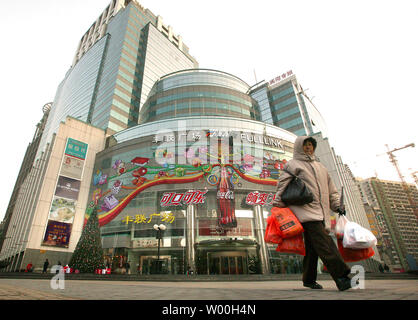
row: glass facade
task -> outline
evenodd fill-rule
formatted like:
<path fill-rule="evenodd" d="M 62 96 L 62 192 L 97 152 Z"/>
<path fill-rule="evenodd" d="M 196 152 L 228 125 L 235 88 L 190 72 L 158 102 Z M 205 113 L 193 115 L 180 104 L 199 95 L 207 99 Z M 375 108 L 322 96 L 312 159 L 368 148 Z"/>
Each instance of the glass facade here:
<path fill-rule="evenodd" d="M 229 74 L 214 70 L 196 69 L 182 71 L 166 76 L 156 82 L 152 89 L 149 97 L 141 111 L 141 118 L 140 123 L 144 123 L 157 120 L 188 116 L 201 115 L 212 115 L 229 116 L 248 119 L 259 120 L 260 116 L 259 106 L 256 100 L 250 97 L 247 93 L 249 86 L 239 79 Z"/>
<path fill-rule="evenodd" d="M 105 36 L 94 45 L 78 62 L 75 66 L 68 71 L 64 79 L 59 86 L 47 121 L 38 152 L 37 157 L 39 157 L 47 142 L 51 141 L 52 135 L 56 133 L 60 124 L 68 115 L 81 120 L 87 122 L 91 108 L 94 103 L 95 95 L 95 88 L 99 80 L 100 68 L 100 64 L 109 37 Z"/>
<path fill-rule="evenodd" d="M 327 130 L 325 122 L 319 112 L 305 93 L 300 85 L 297 81 L 295 75 L 285 81 L 279 82 L 271 86 L 267 83 L 263 83 L 251 89 L 250 94 L 253 98 L 257 100 L 260 106 L 261 112 L 261 121 L 273 124 L 279 127 L 289 131 L 297 135 L 309 135 L 320 132 L 326 137 L 327 135 Z"/>
<path fill-rule="evenodd" d="M 196 60 L 188 54 L 186 46 L 177 44 L 165 34 L 161 26 L 158 30 L 158 19 L 151 11 L 145 10 L 134 2 L 130 2 L 126 7 L 118 11 L 108 22 L 103 36 L 93 44 L 77 58 L 58 88 L 37 156 L 37 159 L 66 116 L 77 118 L 105 130 L 110 134 L 120 131 L 138 124 L 139 112 L 154 82 L 167 73 L 198 66 Z"/>
<path fill-rule="evenodd" d="M 111 39 L 103 63 L 103 70 L 100 84 L 98 90 L 96 102 L 91 117 L 91 123 L 96 126 L 105 129 L 109 126 L 114 129 L 122 129 L 127 127 L 127 121 L 132 108 L 131 102 L 132 90 L 121 85 L 127 83 L 125 86 L 131 86 L 132 79 L 135 68 L 137 53 L 127 53 L 128 38 L 131 36 L 128 30 L 129 8 L 121 11 L 115 16 L 110 21 L 107 27 L 107 31 Z M 110 119 L 111 110 L 115 114 L 120 114 L 126 117 L 126 121 L 120 121 L 115 115 Z M 112 100 L 117 100 L 118 104 L 112 108 Z M 129 58 L 128 54 L 133 57 Z"/>
<path fill-rule="evenodd" d="M 268 89 L 264 86 L 263 87 L 256 91 L 255 90 L 253 94 L 250 95 L 258 102 L 260 109 L 260 115 L 261 121 L 266 122 L 264 123 L 272 124 L 274 123 L 273 118 L 272 112 L 269 101 L 270 101 Z"/>
<path fill-rule="evenodd" d="M 285 83 L 272 89 L 270 93 L 271 97 L 270 101 L 271 107 L 274 123 L 278 126 L 294 133 L 298 135 L 303 135 L 307 134 L 304 125 L 302 114 L 296 92 L 291 80 Z"/>
<path fill-rule="evenodd" d="M 276 253 L 274 246 L 265 245 L 264 238 L 267 214 L 271 209 L 277 178 L 285 162 L 292 158 L 293 142 L 296 136 L 282 129 L 258 121 L 227 117 L 187 117 L 151 122 L 125 130 L 113 136 L 113 141 L 108 148 L 97 154 L 89 198 L 98 200 L 99 214 L 103 243 L 108 262 L 117 271 L 128 260 L 132 270 L 142 274 L 155 273 L 156 260 L 161 261 L 163 273 L 182 274 L 190 270 L 202 274 L 293 273 L 301 271 L 294 266 L 300 265 L 301 257 Z M 219 190 L 223 174 L 227 174 L 229 192 L 234 195 L 227 200 L 228 213 L 233 214 L 236 224 L 232 226 L 220 223 L 220 217 L 225 210 L 225 205 L 220 205 Z M 158 246 L 154 224 L 164 224 L 167 228 Z M 293 267 L 283 269 L 286 264 Z"/>
<path fill-rule="evenodd" d="M 144 103 L 154 82 L 167 73 L 197 66 L 197 62 L 178 48 L 160 31 L 156 29 L 157 21 L 155 16 L 148 11 L 143 11 L 132 3 L 125 10 L 121 11 L 109 22 L 107 30 L 111 37 L 111 41 L 105 58 L 102 77 L 98 91 L 98 95 L 91 121 L 92 124 L 113 133 L 138 124 L 139 111 Z"/>

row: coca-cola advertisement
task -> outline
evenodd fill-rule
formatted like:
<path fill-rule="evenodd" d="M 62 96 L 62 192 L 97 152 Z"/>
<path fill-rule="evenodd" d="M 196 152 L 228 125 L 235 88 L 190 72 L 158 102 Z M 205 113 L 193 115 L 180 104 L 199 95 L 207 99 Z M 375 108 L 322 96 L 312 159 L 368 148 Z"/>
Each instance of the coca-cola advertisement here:
<path fill-rule="evenodd" d="M 237 226 L 237 221 L 235 215 L 235 204 L 234 189 L 233 185 L 230 180 L 229 174 L 225 166 L 223 164 L 221 167 L 221 176 L 217 188 L 218 215 L 218 221 L 217 223 L 219 228 L 223 229 L 236 228 Z"/>

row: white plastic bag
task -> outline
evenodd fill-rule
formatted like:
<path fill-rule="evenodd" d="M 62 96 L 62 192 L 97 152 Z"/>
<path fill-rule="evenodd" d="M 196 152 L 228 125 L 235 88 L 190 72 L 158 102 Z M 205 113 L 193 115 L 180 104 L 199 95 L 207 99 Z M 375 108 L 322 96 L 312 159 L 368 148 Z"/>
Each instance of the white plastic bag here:
<path fill-rule="evenodd" d="M 349 221 L 345 224 L 343 242 L 343 247 L 345 248 L 358 249 L 362 249 L 369 248 L 377 244 L 377 240 L 375 236 L 374 236 L 372 232 L 362 227 L 358 224 L 354 222 Z"/>
<path fill-rule="evenodd" d="M 348 221 L 348 220 L 345 215 L 343 215 L 339 216 L 339 217 L 335 227 L 335 234 L 338 240 L 339 239 L 343 239 L 345 226 Z"/>

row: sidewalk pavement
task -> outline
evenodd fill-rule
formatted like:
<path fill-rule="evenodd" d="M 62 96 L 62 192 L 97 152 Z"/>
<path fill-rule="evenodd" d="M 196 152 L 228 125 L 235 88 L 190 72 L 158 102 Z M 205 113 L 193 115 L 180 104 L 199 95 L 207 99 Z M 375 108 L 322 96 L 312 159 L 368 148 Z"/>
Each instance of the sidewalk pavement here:
<path fill-rule="evenodd" d="M 163 300 L 177 300 L 181 301 L 194 300 L 216 300 L 221 301 L 236 300 L 240 301 L 247 300 L 377 300 L 418 300 L 418 279 L 391 279 L 369 280 L 364 280 L 364 289 L 351 289 L 340 293 L 332 280 L 317 280 L 325 288 L 321 290 L 314 290 L 303 287 L 301 281 L 292 280 L 288 281 L 177 281 L 111 281 L 89 280 L 65 280 L 63 289 L 51 289 L 52 274 L 49 279 L 0 279 L 0 300 Z"/>

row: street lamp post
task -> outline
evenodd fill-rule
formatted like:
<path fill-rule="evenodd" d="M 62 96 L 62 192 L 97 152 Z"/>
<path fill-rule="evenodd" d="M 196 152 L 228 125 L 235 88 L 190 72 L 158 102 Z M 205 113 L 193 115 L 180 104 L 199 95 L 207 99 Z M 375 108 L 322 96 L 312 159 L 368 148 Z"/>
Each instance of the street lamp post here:
<path fill-rule="evenodd" d="M 160 224 L 160 225 L 155 224 L 153 227 L 157 232 L 156 238 L 158 239 L 158 243 L 157 260 L 157 265 L 156 270 L 159 275 L 161 272 L 161 266 L 160 255 L 160 242 L 163 236 L 163 232 L 166 230 L 166 226 L 164 224 Z"/>

